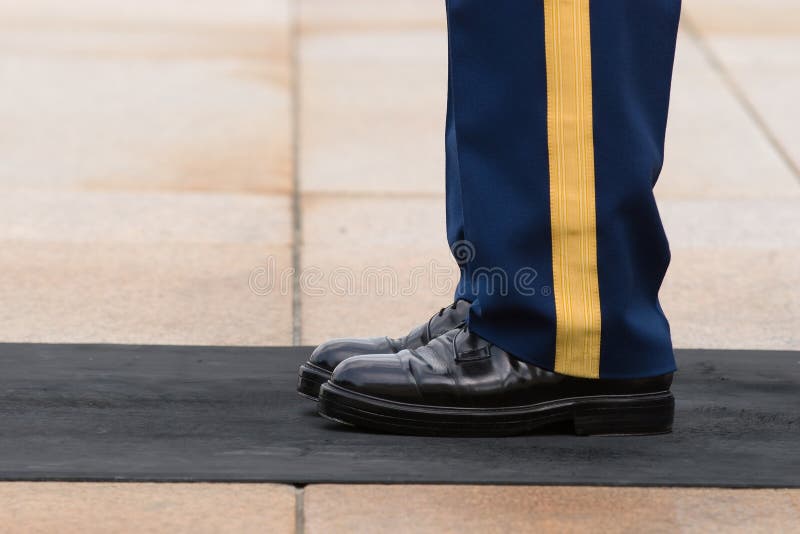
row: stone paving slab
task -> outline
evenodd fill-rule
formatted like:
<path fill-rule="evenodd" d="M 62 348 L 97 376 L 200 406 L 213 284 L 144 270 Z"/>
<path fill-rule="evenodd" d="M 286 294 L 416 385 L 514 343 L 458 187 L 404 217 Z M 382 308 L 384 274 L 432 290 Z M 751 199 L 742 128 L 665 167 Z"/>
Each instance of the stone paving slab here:
<path fill-rule="evenodd" d="M 775 35 L 784 34 L 797 34 L 800 30 L 800 4 L 793 0 L 693 0 L 683 4 L 683 16 L 699 27 L 703 32 L 714 33 Z"/>
<path fill-rule="evenodd" d="M 185 4 L 172 0 L 139 2 L 82 0 L 68 4 L 41 1 L 0 4 L 0 67 L 7 74 L 0 85 L 0 110 L 6 130 L 15 134 L 0 136 L 0 187 L 77 189 L 180 190 L 288 192 L 292 181 L 288 37 L 288 9 L 285 0 L 250 1 L 228 13 L 224 5 L 203 1 L 184 18 Z"/>
<path fill-rule="evenodd" d="M 420 486 L 342 486 L 320 485 L 306 487 L 304 501 L 306 533 L 311 534 L 344 532 L 477 533 L 534 532 L 665 532 L 733 532 L 750 533 L 797 532 L 800 515 L 800 490 L 744 490 L 576 487 Z"/>
<path fill-rule="evenodd" d="M 7 191 L 0 199 L 0 268 L 5 275 L 0 281 L 1 308 L 0 337 L 1 341 L 159 343 L 245 345 L 288 344 L 292 338 L 290 291 L 261 294 L 251 288 L 251 277 L 274 261 L 274 271 L 291 267 L 290 203 L 285 196 L 47 191 Z"/>
<path fill-rule="evenodd" d="M 251 274 L 271 258 L 283 269 L 291 265 L 292 230 L 290 197 L 293 173 L 290 74 L 290 3 L 286 0 L 240 0 L 226 4 L 205 0 L 188 5 L 178 0 L 131 2 L 120 0 L 80 0 L 66 4 L 52 0 L 33 0 L 24 3 L 0 2 L 0 110 L 7 135 L 0 135 L 0 251 L 1 341 L 215 344 L 284 344 L 292 341 L 291 292 L 261 296 L 250 290 Z"/>
<path fill-rule="evenodd" d="M 673 249 L 686 249 L 709 248 L 752 250 L 800 250 L 800 203 L 794 198 L 779 199 L 711 199 L 665 200 L 659 203 L 661 216 Z"/>
<path fill-rule="evenodd" d="M 406 334 L 414 327 L 426 321 L 441 308 L 451 304 L 457 279 L 455 263 L 450 259 L 448 249 L 421 249 L 412 254 L 404 253 L 401 257 L 384 261 L 380 260 L 396 253 L 397 249 L 385 247 L 369 251 L 376 256 L 358 256 L 359 250 L 344 250 L 336 252 L 306 254 L 303 265 L 306 271 L 318 269 L 324 278 L 313 288 L 322 287 L 323 294 L 315 295 L 304 289 L 302 311 L 302 344 L 316 345 L 327 339 L 342 337 L 371 337 L 383 335 L 401 336 Z M 429 276 L 431 269 L 442 270 L 436 276 Z M 354 287 L 343 295 L 338 288 Z"/>
<path fill-rule="evenodd" d="M 800 101 L 797 97 L 800 92 L 800 21 L 795 33 L 790 35 L 750 36 L 719 36 L 713 34 L 707 38 L 713 53 L 717 55 L 733 81 L 756 111 L 775 142 L 790 159 L 796 179 L 800 182 Z"/>
<path fill-rule="evenodd" d="M 673 260 L 661 293 L 661 302 L 670 321 L 674 344 L 678 347 L 735 349 L 784 349 L 795 350 L 800 348 L 800 300 L 797 289 L 800 283 L 800 250 L 681 249 L 673 249 Z"/>
<path fill-rule="evenodd" d="M 444 3 L 427 0 L 406 0 L 399 2 L 392 0 L 343 0 L 333 3 L 327 0 L 297 0 L 301 28 L 304 34 L 313 33 L 317 31 L 332 32 L 348 32 L 352 30 L 381 30 L 392 31 L 423 27 L 443 30 L 445 26 L 444 11 Z"/>
<path fill-rule="evenodd" d="M 798 146 L 800 131 L 796 117 L 800 115 L 796 96 L 800 91 L 800 77 L 797 73 L 800 66 L 800 4 L 792 0 L 767 0 L 756 2 L 745 0 L 698 0 L 684 4 L 684 21 L 704 42 L 709 54 L 716 62 L 715 68 L 723 73 L 728 83 L 759 123 L 758 128 L 781 152 L 796 178 L 800 180 L 800 150 Z"/>
<path fill-rule="evenodd" d="M 785 163 L 769 139 L 764 136 L 756 122 L 731 91 L 724 78 L 709 61 L 702 51 L 695 37 L 684 31 L 680 34 L 673 81 L 672 98 L 667 132 L 663 172 L 656 187 L 658 199 L 677 198 L 800 198 L 800 183 Z"/>
<path fill-rule="evenodd" d="M 3 0 L 0 6 L 5 12 L 4 21 L 14 25 L 20 21 L 28 22 L 38 20 L 44 23 L 62 20 L 79 21 L 86 20 L 107 21 L 112 18 L 129 22 L 186 23 L 190 25 L 208 23 L 241 24 L 249 23 L 260 24 L 269 26 L 270 33 L 287 33 L 286 25 L 291 5 L 291 0 L 237 0 L 223 4 L 215 0 L 192 0 L 191 9 L 187 9 L 186 0 L 143 0 L 133 3 L 122 0 L 77 0 L 67 3 L 56 0 L 31 0 L 21 3 L 10 0 Z"/>
<path fill-rule="evenodd" d="M 457 266 L 451 258 L 445 235 L 444 198 L 419 195 L 346 197 L 338 195 L 307 195 L 303 200 L 303 269 L 310 276 L 318 272 L 322 277 L 319 281 L 301 284 L 303 343 L 316 344 L 328 338 L 358 335 L 401 335 L 450 303 L 457 278 Z"/>
<path fill-rule="evenodd" d="M 447 59 L 443 2 L 416 12 L 403 2 L 349 2 L 347 9 L 332 9 L 322 2 L 304 2 L 301 12 L 300 59 L 300 97 L 301 189 L 305 192 L 444 192 L 444 129 Z"/>
<path fill-rule="evenodd" d="M 12 482 L 0 484 L 0 530 L 6 533 L 36 533 L 43 532 L 77 533 L 176 532 L 209 533 L 221 532 L 290 534 L 295 532 L 295 487 L 266 484 L 126 484 L 102 483 L 32 483 Z"/>
<path fill-rule="evenodd" d="M 0 341 L 74 343 L 72 342 L 213 345 L 283 345 L 291 343 L 291 294 L 277 292 L 262 296 L 251 289 L 250 278 L 254 270 L 265 264 L 266 258 L 273 256 L 279 269 L 290 267 L 290 251 L 286 246 L 270 247 L 248 244 L 139 244 L 47 243 L 27 241 L 3 241 L 0 247 L 0 264 L 3 274 L 0 280 Z"/>
<path fill-rule="evenodd" d="M 289 198 L 285 196 L 206 193 L 47 191 L 29 189 L 5 191 L 0 196 L 0 240 L 73 243 L 241 243 L 287 246 L 291 245 L 292 235 Z"/>
<path fill-rule="evenodd" d="M 800 349 L 800 297 L 795 289 L 800 281 L 797 267 L 800 263 L 800 213 L 795 199 L 670 200 L 661 202 L 661 211 L 667 233 L 671 240 L 672 262 L 661 292 L 662 303 L 670 321 L 675 345 L 682 348 Z"/>

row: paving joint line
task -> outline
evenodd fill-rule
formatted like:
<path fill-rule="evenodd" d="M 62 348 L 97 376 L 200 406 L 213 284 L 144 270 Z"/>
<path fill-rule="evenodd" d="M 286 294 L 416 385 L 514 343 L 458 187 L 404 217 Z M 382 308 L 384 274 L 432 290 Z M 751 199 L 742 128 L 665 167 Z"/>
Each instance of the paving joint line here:
<path fill-rule="evenodd" d="M 686 28 L 687 33 L 697 45 L 703 56 L 709 64 L 717 73 L 749 117 L 753 121 L 786 166 L 796 179 L 800 182 L 800 168 L 783 145 L 778 137 L 771 129 L 754 104 L 748 97 L 713 49 L 703 34 L 691 19 L 684 15 L 681 25 Z"/>
<path fill-rule="evenodd" d="M 305 486 L 297 486 L 295 489 L 295 534 L 305 534 L 305 520 L 304 497 Z"/>
<path fill-rule="evenodd" d="M 287 0 L 289 4 L 289 52 L 290 86 L 292 137 L 292 193 L 291 206 L 292 228 L 292 345 L 297 346 L 302 343 L 302 305 L 300 277 L 302 262 L 301 250 L 302 246 L 302 212 L 300 187 L 301 183 L 300 174 L 300 128 L 301 104 L 300 100 L 301 92 L 300 86 L 301 80 L 299 51 L 300 43 L 300 0 Z"/>

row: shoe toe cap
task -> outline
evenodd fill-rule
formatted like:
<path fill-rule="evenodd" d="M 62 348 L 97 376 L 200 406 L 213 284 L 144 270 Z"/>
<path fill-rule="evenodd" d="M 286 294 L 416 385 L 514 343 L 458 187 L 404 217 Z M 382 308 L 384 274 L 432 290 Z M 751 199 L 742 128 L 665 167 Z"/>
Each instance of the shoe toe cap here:
<path fill-rule="evenodd" d="M 351 357 L 361 355 L 385 352 L 391 352 L 391 347 L 387 338 L 353 339 L 346 338 L 342 339 L 337 339 L 326 342 L 316 348 L 310 357 L 309 362 L 325 370 L 332 371 L 345 360 Z"/>
<path fill-rule="evenodd" d="M 388 400 L 403 402 L 416 402 L 422 399 L 420 392 L 407 364 L 396 354 L 383 354 L 379 355 L 366 355 L 349 358 L 337 367 L 329 381 L 333 384 L 347 390 Z"/>

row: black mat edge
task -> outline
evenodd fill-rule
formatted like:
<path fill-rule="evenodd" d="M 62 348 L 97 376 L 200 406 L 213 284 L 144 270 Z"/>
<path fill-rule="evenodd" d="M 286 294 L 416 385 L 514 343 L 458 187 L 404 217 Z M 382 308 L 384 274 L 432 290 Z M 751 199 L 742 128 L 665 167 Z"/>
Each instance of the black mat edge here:
<path fill-rule="evenodd" d="M 667 481 L 647 483 L 621 481 L 607 482 L 567 482 L 544 480 L 532 483 L 502 480 L 463 481 L 443 479 L 414 480 L 409 478 L 398 480 L 387 479 L 382 481 L 332 478 L 242 477 L 229 477 L 199 474 L 191 477 L 181 477 L 153 475 L 119 476 L 110 475 L 86 476 L 62 475 L 34 476 L 10 472 L 0 473 L 0 483 L 26 482 L 31 483 L 61 482 L 78 484 L 115 483 L 127 484 L 148 483 L 215 484 L 262 484 L 266 483 L 289 485 L 300 488 L 310 485 L 323 484 L 385 486 L 411 485 L 428 486 L 448 485 L 452 486 L 579 487 L 684 488 L 723 489 L 800 489 L 800 476 L 797 482 L 789 485 L 735 483 L 727 484 L 693 484 Z M 238 352 L 242 351 L 281 350 L 306 351 L 310 354 L 316 346 L 294 345 L 227 345 L 122 343 L 106 342 L 26 342 L 1 341 L 0 348 L 20 346 L 61 347 L 125 347 L 129 349 L 199 349 Z M 800 358 L 800 350 L 782 349 L 741 349 L 689 348 L 674 348 L 675 353 L 691 352 L 696 354 L 711 353 L 780 354 Z M 604 439 L 600 436 L 591 439 Z"/>

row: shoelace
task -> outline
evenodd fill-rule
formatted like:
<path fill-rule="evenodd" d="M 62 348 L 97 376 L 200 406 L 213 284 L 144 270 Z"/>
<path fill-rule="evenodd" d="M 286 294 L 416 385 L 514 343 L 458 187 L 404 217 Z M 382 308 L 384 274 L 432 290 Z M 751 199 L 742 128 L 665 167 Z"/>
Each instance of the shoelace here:
<path fill-rule="evenodd" d="M 452 310 L 456 310 L 458 302 L 457 301 L 452 304 L 452 305 L 442 308 L 438 313 L 438 317 L 442 317 L 445 312 L 449 309 Z"/>
<path fill-rule="evenodd" d="M 458 301 L 455 301 L 449 306 L 443 308 L 436 314 L 430 318 L 426 325 L 425 337 L 423 338 L 426 343 L 431 340 L 432 336 L 431 332 L 431 328 L 432 324 L 435 319 L 443 317 L 444 313 L 448 310 L 457 310 Z"/>

